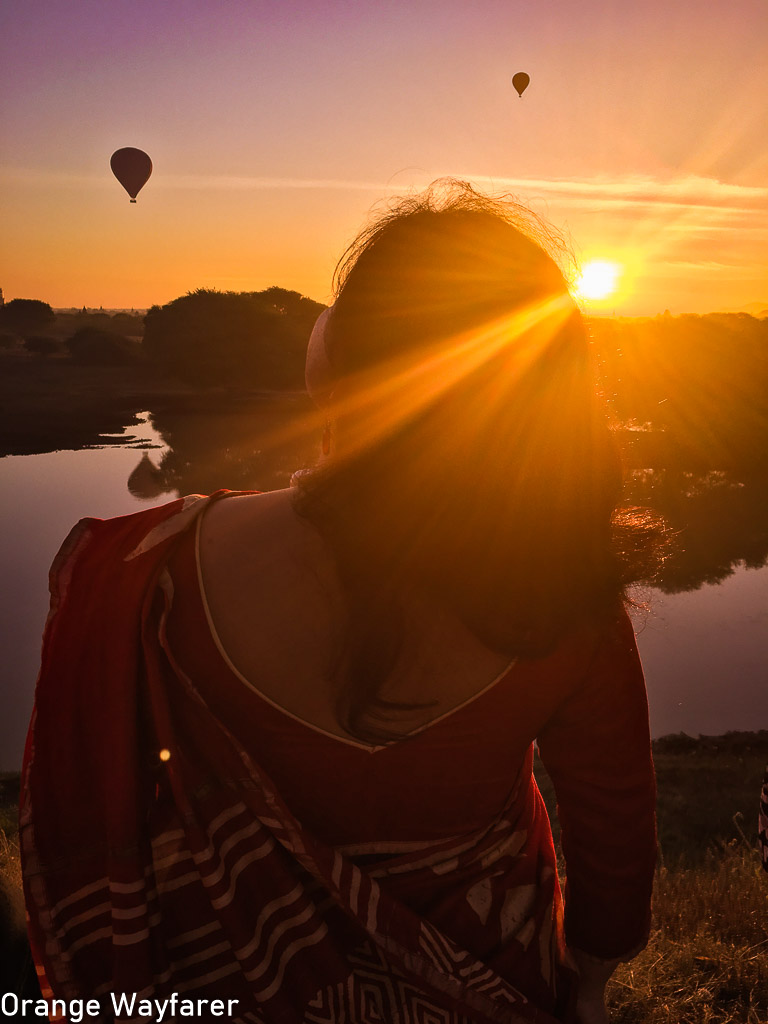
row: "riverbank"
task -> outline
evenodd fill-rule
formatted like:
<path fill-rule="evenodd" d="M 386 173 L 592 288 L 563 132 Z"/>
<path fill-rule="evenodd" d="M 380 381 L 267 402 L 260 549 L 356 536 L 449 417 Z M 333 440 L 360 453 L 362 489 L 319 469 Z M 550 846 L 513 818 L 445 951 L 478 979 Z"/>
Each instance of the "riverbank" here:
<path fill-rule="evenodd" d="M 125 444 L 124 427 L 139 423 L 136 413 L 149 409 L 156 413 L 201 411 L 224 412 L 277 398 L 281 401 L 295 393 L 228 387 L 197 387 L 163 373 L 154 365 L 142 362 L 120 366 L 90 366 L 77 364 L 66 358 L 42 358 L 20 352 L 0 353 L 0 456 L 37 454 L 57 450 L 89 448 L 96 445 Z"/>

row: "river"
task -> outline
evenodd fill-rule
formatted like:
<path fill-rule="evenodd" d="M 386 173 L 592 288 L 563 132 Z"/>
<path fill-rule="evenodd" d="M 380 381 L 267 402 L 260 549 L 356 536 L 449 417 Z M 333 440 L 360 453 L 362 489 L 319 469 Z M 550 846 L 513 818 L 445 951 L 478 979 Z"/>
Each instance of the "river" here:
<path fill-rule="evenodd" d="M 77 520 L 88 515 L 100 518 L 129 513 L 176 497 L 177 492 L 208 491 L 218 486 L 244 487 L 239 471 L 243 448 L 223 448 L 221 439 L 232 429 L 228 418 L 189 414 L 160 435 L 145 412 L 138 426 L 127 427 L 120 436 L 105 439 L 104 447 L 0 458 L 0 506 L 4 521 L 2 553 L 3 586 L 0 601 L 3 712 L 0 718 L 0 770 L 19 769 L 40 656 L 40 637 L 47 610 L 47 570 L 64 536 Z M 656 736 L 682 731 L 693 735 L 768 728 L 768 566 L 749 568 L 738 564 L 724 579 L 673 594 L 650 587 L 635 594 L 638 605 L 633 614 L 648 685 L 652 734 Z M 284 485 L 290 475 L 283 454 L 263 454 L 252 439 L 245 447 L 257 463 L 256 478 L 263 489 Z M 186 487 L 190 438 L 207 440 L 194 449 L 202 466 L 213 449 L 229 463 L 230 475 L 222 479 L 212 467 L 200 477 L 207 486 Z M 305 460 L 312 456 L 307 448 L 296 458 Z M 164 455 L 166 465 L 162 474 L 157 468 Z"/>

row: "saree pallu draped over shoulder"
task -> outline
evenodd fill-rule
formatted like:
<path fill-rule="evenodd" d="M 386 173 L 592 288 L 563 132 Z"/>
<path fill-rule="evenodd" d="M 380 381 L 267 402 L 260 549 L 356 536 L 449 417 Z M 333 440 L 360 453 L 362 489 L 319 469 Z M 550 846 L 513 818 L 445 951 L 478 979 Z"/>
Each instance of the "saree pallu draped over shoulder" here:
<path fill-rule="evenodd" d="M 81 520 L 66 540 L 51 569 L 51 609 L 44 637 L 42 665 L 24 760 L 20 836 L 31 945 L 45 999 L 100 998 L 103 1020 L 115 1019 L 114 997 L 124 993 L 143 999 L 187 998 L 202 1001 L 195 1019 L 221 1019 L 205 1011 L 213 999 L 231 1000 L 234 1020 L 270 1024 L 313 1022 L 388 1024 L 552 1024 L 567 1017 L 569 971 L 564 965 L 560 898 L 549 826 L 527 762 L 498 818 L 474 833 L 362 855 L 326 845 L 297 822 L 258 762 L 258 750 L 245 750 L 175 663 L 165 641 L 165 622 L 174 594 L 166 563 L 176 543 L 210 503 L 234 492 L 220 491 L 208 498 L 195 495 L 115 520 Z"/>

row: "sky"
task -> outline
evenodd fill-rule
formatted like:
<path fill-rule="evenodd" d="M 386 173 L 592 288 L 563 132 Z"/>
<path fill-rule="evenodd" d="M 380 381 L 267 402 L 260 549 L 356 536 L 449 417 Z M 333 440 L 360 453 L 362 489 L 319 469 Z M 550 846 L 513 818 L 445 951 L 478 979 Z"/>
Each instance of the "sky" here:
<path fill-rule="evenodd" d="M 595 259 L 618 264 L 618 290 L 589 309 L 623 315 L 768 309 L 768 7 L 763 0 L 643 0 L 472 0 L 6 0 L 0 7 L 0 285 L 6 298 L 40 298 L 57 307 L 145 308 L 201 287 L 251 291 L 277 285 L 329 302 L 334 263 L 370 216 L 393 199 L 447 175 L 467 180 L 484 192 L 514 196 L 561 232 L 581 265 Z M 149 152 L 155 171 L 134 205 L 110 173 L 109 155 L 125 145 Z M 517 70 L 531 75 L 528 90 L 519 98 L 510 81 Z"/>

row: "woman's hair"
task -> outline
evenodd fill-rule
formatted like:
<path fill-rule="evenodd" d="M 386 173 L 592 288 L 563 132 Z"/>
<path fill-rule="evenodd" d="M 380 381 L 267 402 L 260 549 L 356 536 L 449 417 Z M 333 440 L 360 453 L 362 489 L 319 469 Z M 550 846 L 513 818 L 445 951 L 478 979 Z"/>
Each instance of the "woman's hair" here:
<path fill-rule="evenodd" d="M 326 331 L 327 354 L 333 369 L 341 454 L 299 478 L 295 508 L 321 531 L 334 554 L 347 602 L 348 618 L 341 672 L 340 721 L 353 736 L 378 741 L 396 738 L 398 714 L 408 706 L 383 700 L 380 690 L 399 657 L 404 635 L 403 595 L 420 594 L 447 607 L 488 647 L 509 656 L 538 657 L 550 652 L 563 634 L 581 622 L 615 614 L 625 583 L 637 576 L 632 525 L 615 512 L 623 488 L 619 458 L 598 399 L 585 325 L 550 250 L 557 244 L 551 234 L 516 204 L 484 198 L 462 182 L 438 182 L 422 195 L 406 199 L 361 233 L 341 259 L 335 278 L 336 296 Z"/>

